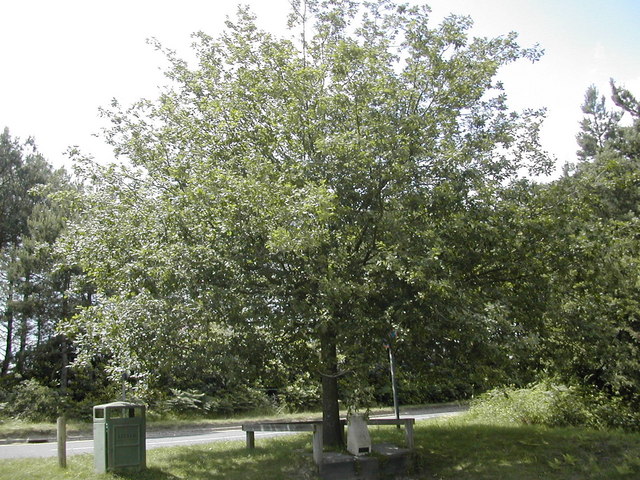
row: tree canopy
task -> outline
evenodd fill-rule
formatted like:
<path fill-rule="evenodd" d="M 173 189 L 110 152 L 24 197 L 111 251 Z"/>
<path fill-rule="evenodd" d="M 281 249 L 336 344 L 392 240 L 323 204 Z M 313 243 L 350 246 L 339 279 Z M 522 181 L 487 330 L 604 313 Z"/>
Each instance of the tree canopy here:
<path fill-rule="evenodd" d="M 450 333 L 433 344 L 431 355 L 448 355 L 463 346 L 518 334 L 503 331 L 505 309 L 517 308 L 505 290 L 526 290 L 515 285 L 517 254 L 526 244 L 517 228 L 498 259 L 504 240 L 498 210 L 515 219 L 521 215 L 517 200 L 504 193 L 528 171 L 543 172 L 550 164 L 536 137 L 543 111 L 511 112 L 496 74 L 501 66 L 522 58 L 537 61 L 540 50 L 519 47 L 514 33 L 495 38 L 469 38 L 470 18 L 450 15 L 439 25 L 430 25 L 429 9 L 379 1 L 293 1 L 289 19 L 293 38 L 279 38 L 258 28 L 251 13 L 242 7 L 217 39 L 199 32 L 194 48 L 198 60 L 193 65 L 164 50 L 171 65 L 166 75 L 171 81 L 159 99 L 104 111 L 113 123 L 106 136 L 116 152 L 130 160 L 130 166 L 102 168 L 85 162 L 84 172 L 92 188 L 77 200 L 78 215 L 67 236 L 67 254 L 96 284 L 101 299 L 67 326 L 85 355 L 108 351 L 113 371 L 132 370 L 151 384 L 181 372 L 202 371 L 214 377 L 226 368 L 261 370 L 265 380 L 272 366 L 247 361 L 228 366 L 231 351 L 241 354 L 264 348 L 280 360 L 292 355 L 302 360 L 297 363 L 322 378 L 326 442 L 338 443 L 338 378 L 362 379 L 371 360 L 382 355 L 381 342 L 392 330 L 420 335 Z"/>

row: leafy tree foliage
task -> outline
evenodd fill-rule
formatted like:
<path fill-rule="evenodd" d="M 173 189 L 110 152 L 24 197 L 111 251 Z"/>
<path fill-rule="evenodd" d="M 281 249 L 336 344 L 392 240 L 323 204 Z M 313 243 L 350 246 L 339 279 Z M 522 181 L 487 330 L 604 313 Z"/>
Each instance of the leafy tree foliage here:
<path fill-rule="evenodd" d="M 87 361 L 94 352 L 108 353 L 113 371 L 133 370 L 151 385 L 171 376 L 208 375 L 224 379 L 270 378 L 272 366 L 261 361 L 270 355 L 290 366 L 282 375 L 292 381 L 304 367 L 322 378 L 326 443 L 339 443 L 338 377 L 362 378 L 371 360 L 384 355 L 380 341 L 394 328 L 408 336 L 434 339 L 419 351 L 436 363 L 438 357 L 463 359 L 466 346 L 475 346 L 478 354 L 464 362 L 470 369 L 488 347 L 491 359 L 481 367 L 503 360 L 507 349 L 499 345 L 506 339 L 516 345 L 520 327 L 507 320 L 509 309 L 524 309 L 531 275 L 522 276 L 513 263 L 526 247 L 525 231 L 513 230 L 506 245 L 500 210 L 515 221 L 524 213 L 520 204 L 507 196 L 522 170 L 543 171 L 548 163 L 536 140 L 542 112 L 509 112 L 501 85 L 493 79 L 499 67 L 524 57 L 536 61 L 540 51 L 520 48 L 513 33 L 499 38 L 468 38 L 469 18 L 450 16 L 436 27 L 429 24 L 429 9 L 386 2 L 322 1 L 293 1 L 290 23 L 295 38 L 283 40 L 257 28 L 249 11 L 242 9 L 219 38 L 197 33 L 194 66 L 165 51 L 172 66 L 166 74 L 173 82 L 157 101 L 142 101 L 126 109 L 116 104 L 106 113 L 114 123 L 106 138 L 132 165 L 104 168 L 84 163 L 85 178 L 92 180 L 91 192 L 76 199 L 80 216 L 67 235 L 67 253 L 97 286 L 101 300 L 68 325 Z M 418 354 L 405 355 L 413 362 Z"/>
<path fill-rule="evenodd" d="M 639 365 L 640 314 L 638 272 L 640 245 L 638 238 L 640 199 L 640 122 L 638 103 L 630 92 L 612 83 L 613 99 L 619 110 L 606 115 L 613 120 L 601 134 L 602 143 L 576 166 L 575 170 L 549 187 L 548 200 L 556 216 L 558 237 L 553 248 L 557 271 L 553 278 L 555 293 L 549 307 L 548 357 L 552 363 L 552 369 L 566 380 L 594 386 L 611 394 L 632 398 L 638 394 L 640 387 Z M 585 122 L 581 138 L 593 137 L 593 133 Z M 592 88 L 587 95 L 585 113 L 591 99 L 598 95 Z M 624 126 L 620 122 L 624 115 L 631 115 L 631 123 Z M 604 102 L 600 101 L 601 111 L 604 111 Z"/>

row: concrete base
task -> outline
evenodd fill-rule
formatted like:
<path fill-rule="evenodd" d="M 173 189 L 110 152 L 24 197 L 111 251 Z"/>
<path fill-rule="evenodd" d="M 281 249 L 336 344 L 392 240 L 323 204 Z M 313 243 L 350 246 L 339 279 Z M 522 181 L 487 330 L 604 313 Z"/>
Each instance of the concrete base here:
<path fill-rule="evenodd" d="M 378 444 L 372 446 L 373 454 L 365 456 L 355 456 L 347 454 L 331 452 L 325 452 L 320 471 L 320 477 L 324 480 L 374 480 L 393 479 L 400 475 L 406 474 L 413 464 L 411 450 L 397 447 L 389 444 Z"/>

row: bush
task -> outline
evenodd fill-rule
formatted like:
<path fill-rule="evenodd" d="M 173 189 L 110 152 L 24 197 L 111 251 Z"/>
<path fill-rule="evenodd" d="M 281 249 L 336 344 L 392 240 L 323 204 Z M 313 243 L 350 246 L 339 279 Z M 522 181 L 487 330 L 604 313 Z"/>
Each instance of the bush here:
<path fill-rule="evenodd" d="M 217 392 L 209 398 L 208 409 L 211 413 L 228 415 L 235 413 L 264 410 L 271 410 L 274 406 L 271 400 L 263 390 L 258 388 L 247 386 L 238 386 L 231 390 Z"/>
<path fill-rule="evenodd" d="M 549 382 L 540 382 L 528 388 L 519 389 L 512 387 L 494 389 L 482 395 L 472 402 L 469 413 L 471 417 L 483 422 L 504 424 L 515 423 L 555 427 L 574 426 L 581 426 L 598 429 L 617 428 L 632 431 L 640 431 L 640 413 L 635 410 L 629 402 L 619 397 L 610 396 L 602 392 L 581 387 L 559 385 Z"/>
<path fill-rule="evenodd" d="M 516 389 L 512 387 L 499 388 L 491 390 L 472 401 L 469 413 L 474 418 L 485 421 L 489 420 L 493 423 L 507 424 L 511 423 L 534 424 L 545 424 L 549 410 L 556 393 L 540 385 L 527 389 Z"/>
<path fill-rule="evenodd" d="M 7 417 L 32 421 L 36 422 L 47 421 L 54 421 L 61 410 L 62 404 L 60 396 L 57 390 L 51 388 L 43 385 L 33 378 L 20 383 L 4 395 L 3 402 L 0 406 L 0 415 Z"/>
<path fill-rule="evenodd" d="M 165 399 L 154 403 L 152 407 L 154 412 L 161 415 L 168 413 L 180 416 L 205 416 L 230 415 L 235 413 L 273 408 L 273 404 L 267 395 L 260 389 L 247 386 L 238 386 L 231 390 L 221 390 L 210 395 L 194 389 L 187 390 L 171 389 L 171 394 Z"/>
<path fill-rule="evenodd" d="M 314 380 L 308 372 L 296 378 L 295 381 L 286 386 L 283 393 L 284 405 L 291 411 L 300 411 L 309 410 L 316 407 L 320 404 L 321 396 L 321 390 L 319 382 Z"/>
<path fill-rule="evenodd" d="M 204 393 L 194 390 L 190 390 L 184 391 L 176 389 L 171 389 L 171 395 L 165 402 L 165 408 L 173 413 L 188 414 L 204 414 L 207 412 L 209 405 L 208 399 Z"/>

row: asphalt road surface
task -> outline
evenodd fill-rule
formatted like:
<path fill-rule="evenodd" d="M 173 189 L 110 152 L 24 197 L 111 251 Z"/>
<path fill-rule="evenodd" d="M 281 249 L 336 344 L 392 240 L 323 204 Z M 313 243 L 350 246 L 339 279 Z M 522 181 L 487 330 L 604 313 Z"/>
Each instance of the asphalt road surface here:
<path fill-rule="evenodd" d="M 149 436 L 147 431 L 146 450 L 150 449 L 174 446 L 199 444 L 220 441 L 244 440 L 246 434 L 242 431 L 240 426 L 235 427 L 213 428 L 206 433 L 182 434 L 178 433 L 174 435 L 155 438 Z M 48 443 L 19 443 L 0 445 L 0 459 L 19 458 L 29 457 L 34 458 L 57 457 L 57 442 Z M 411 417 L 420 420 L 454 415 L 462 412 L 464 409 L 453 407 L 449 409 L 440 409 L 436 411 L 404 412 L 401 417 Z M 93 453 L 93 440 L 79 440 L 75 441 L 67 441 L 67 456 L 82 454 Z M 300 432 L 255 432 L 256 439 L 277 436 L 295 434 Z M 393 418 L 393 415 L 381 415 L 374 418 Z"/>

